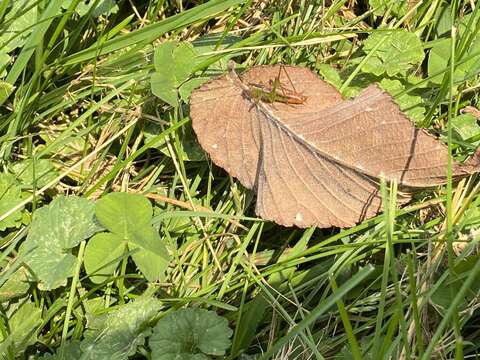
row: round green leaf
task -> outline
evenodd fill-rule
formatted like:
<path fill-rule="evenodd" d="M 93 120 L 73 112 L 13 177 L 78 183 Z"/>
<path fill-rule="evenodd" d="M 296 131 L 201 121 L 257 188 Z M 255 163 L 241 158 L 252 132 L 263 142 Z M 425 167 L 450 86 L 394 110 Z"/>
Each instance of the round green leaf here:
<path fill-rule="evenodd" d="M 154 64 L 156 72 L 161 72 L 170 73 L 173 77 L 174 68 L 175 68 L 173 56 L 173 52 L 178 43 L 175 41 L 168 41 L 161 44 L 157 47 L 154 52 Z"/>
<path fill-rule="evenodd" d="M 148 199 L 139 194 L 123 193 L 118 193 L 111 193 L 105 196 L 101 199 L 97 201 L 95 211 L 96 217 L 103 226 L 123 239 L 129 239 L 132 233 L 151 224 L 150 223 L 153 212 L 151 204 Z"/>
<path fill-rule="evenodd" d="M 126 360 L 136 353 L 137 346 L 144 344 L 145 338 L 152 332 L 149 323 L 158 312 L 161 306 L 161 302 L 154 298 L 145 298 L 141 297 L 136 300 L 120 306 L 116 310 L 90 316 L 87 325 L 87 329 L 84 334 L 84 339 L 80 345 L 82 352 L 82 359 L 87 360 Z"/>
<path fill-rule="evenodd" d="M 226 350 L 230 345 L 229 339 L 232 334 L 232 330 L 228 327 L 228 323 L 226 319 L 217 315 L 215 312 L 196 308 L 184 309 L 173 312 L 160 319 L 154 329 L 154 333 L 150 339 L 150 346 L 152 350 L 152 358 L 159 360 L 170 360 L 174 359 L 183 360 L 197 360 L 210 359 L 207 355 L 218 356 L 224 355 Z"/>
<path fill-rule="evenodd" d="M 471 114 L 465 113 L 467 114 L 462 114 L 457 116 L 452 119 L 452 123 L 453 129 L 459 136 L 461 140 L 466 140 L 479 134 L 480 134 L 480 127 L 477 122 L 477 119 Z M 473 144 L 477 145 L 480 141 L 477 141 Z"/>
<path fill-rule="evenodd" d="M 363 49 L 367 54 L 372 53 L 368 60 L 365 64 L 362 69 L 365 72 L 371 73 L 378 76 L 385 73 L 390 76 L 406 73 L 413 65 L 418 64 L 424 59 L 424 53 L 421 40 L 415 34 L 403 29 L 396 29 L 394 30 L 382 31 L 374 32 L 365 40 Z"/>
<path fill-rule="evenodd" d="M 85 250 L 84 263 L 87 274 L 89 274 L 91 281 L 95 283 L 101 283 L 113 274 L 119 263 L 124 252 L 126 245 L 119 236 L 112 233 L 99 233 L 90 239 Z"/>

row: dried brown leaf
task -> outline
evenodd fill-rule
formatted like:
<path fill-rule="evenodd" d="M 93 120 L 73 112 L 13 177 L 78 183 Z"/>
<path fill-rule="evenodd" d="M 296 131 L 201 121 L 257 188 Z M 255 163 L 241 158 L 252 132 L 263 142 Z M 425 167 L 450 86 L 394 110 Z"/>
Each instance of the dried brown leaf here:
<path fill-rule="evenodd" d="M 279 72 L 279 66 L 256 66 L 238 77 L 232 72 L 206 83 L 192 93 L 190 107 L 193 128 L 201 145 L 210 155 L 213 161 L 242 182 L 244 186 L 257 192 L 256 213 L 263 218 L 287 226 L 349 227 L 376 214 L 380 210 L 381 202 L 379 191 L 380 176 L 389 181 L 396 179 L 401 189 L 398 202 L 406 203 L 415 189 L 443 184 L 446 180 L 448 153 L 446 146 L 422 129 L 417 129 L 401 111 L 390 95 L 374 85 L 368 87 L 354 99 L 343 100 L 339 92 L 306 68 L 286 66 L 285 71 Z M 280 102 L 267 103 L 252 96 L 252 88 L 269 88 L 280 73 L 281 89 L 293 89 L 307 99 L 303 104 L 291 104 Z M 453 162 L 453 175 L 464 176 L 479 171 L 480 156 L 476 155 L 465 164 Z"/>

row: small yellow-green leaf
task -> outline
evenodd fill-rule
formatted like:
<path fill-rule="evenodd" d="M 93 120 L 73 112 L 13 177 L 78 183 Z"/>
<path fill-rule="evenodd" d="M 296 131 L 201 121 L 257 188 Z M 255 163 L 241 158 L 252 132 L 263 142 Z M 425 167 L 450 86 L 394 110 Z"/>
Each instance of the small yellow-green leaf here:
<path fill-rule="evenodd" d="M 128 243 L 129 250 L 134 251 L 132 258 L 139 269 L 148 281 L 153 282 L 162 279 L 169 262 L 169 256 L 167 250 L 160 237 L 157 230 L 150 226 L 143 229 L 139 229 L 134 235 Z"/>
<path fill-rule="evenodd" d="M 85 250 L 84 263 L 85 269 L 90 278 L 91 281 L 95 283 L 101 283 L 111 277 L 115 270 L 117 268 L 126 247 L 126 244 L 119 236 L 112 233 L 99 233 L 92 237 L 88 242 Z"/>
<path fill-rule="evenodd" d="M 172 73 L 169 73 L 165 71 L 160 72 L 152 73 L 151 80 L 151 85 L 152 93 L 168 104 L 174 107 L 178 105 L 178 96 L 175 79 Z"/>
<path fill-rule="evenodd" d="M 135 194 L 118 192 L 108 194 L 101 199 L 97 201 L 95 209 L 95 214 L 100 224 L 123 239 L 129 239 L 131 235 L 138 229 L 150 225 L 151 219 L 153 212 L 150 201 L 140 194 Z"/>

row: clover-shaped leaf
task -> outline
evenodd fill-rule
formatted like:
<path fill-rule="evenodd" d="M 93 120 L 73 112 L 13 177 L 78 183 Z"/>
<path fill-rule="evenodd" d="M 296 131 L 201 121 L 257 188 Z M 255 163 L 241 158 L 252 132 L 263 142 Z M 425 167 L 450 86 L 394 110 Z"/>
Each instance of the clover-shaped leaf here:
<path fill-rule="evenodd" d="M 133 251 L 132 258 L 139 269 L 149 281 L 158 281 L 163 275 L 168 265 L 169 257 L 167 250 L 158 232 L 151 224 L 153 211 L 152 207 L 148 199 L 139 194 L 123 193 L 110 193 L 98 201 L 96 205 L 96 217 L 101 224 L 111 232 L 98 234 L 87 243 L 85 254 L 85 268 L 93 282 L 100 283 L 113 274 L 126 248 Z"/>
<path fill-rule="evenodd" d="M 149 344 L 152 350 L 152 357 L 157 360 L 170 360 L 174 359 L 183 360 L 207 360 L 211 358 L 207 355 L 218 356 L 224 355 L 226 350 L 230 345 L 230 338 L 232 331 L 228 326 L 228 321 L 224 318 L 219 316 L 214 312 L 196 308 L 189 308 L 176 311 L 171 313 L 160 319 L 154 329 L 154 333 L 150 338 Z"/>
<path fill-rule="evenodd" d="M 153 94 L 172 106 L 177 106 L 178 102 L 178 90 L 191 74 L 196 64 L 196 55 L 190 43 L 181 43 L 170 41 L 162 44 L 156 48 L 154 55 L 155 72 L 151 75 L 151 85 Z M 191 84 L 187 88 L 181 91 L 182 94 L 191 92 Z"/>
<path fill-rule="evenodd" d="M 85 270 L 90 276 L 91 281 L 95 283 L 101 283 L 111 276 L 117 267 L 125 250 L 126 244 L 118 235 L 111 233 L 99 233 L 92 237 L 89 241 L 85 251 L 84 262 Z"/>

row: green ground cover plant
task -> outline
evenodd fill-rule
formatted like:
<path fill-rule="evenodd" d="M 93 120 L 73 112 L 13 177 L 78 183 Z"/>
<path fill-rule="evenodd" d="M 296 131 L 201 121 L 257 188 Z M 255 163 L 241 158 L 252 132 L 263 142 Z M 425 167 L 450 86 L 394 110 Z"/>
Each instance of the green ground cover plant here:
<path fill-rule="evenodd" d="M 0 0 L 0 353 L 2 359 L 250 359 L 474 359 L 479 355 L 480 203 L 478 174 L 453 183 L 449 166 L 447 185 L 418 192 L 407 207 L 397 208 L 397 184 L 382 183 L 383 213 L 348 229 L 285 228 L 255 217 L 253 193 L 212 163 L 196 141 L 189 115 L 189 96 L 194 89 L 214 77 L 226 73 L 228 60 L 235 60 L 239 72 L 257 65 L 282 63 L 310 68 L 339 90 L 345 98 L 353 97 L 372 82 L 389 92 L 409 119 L 447 143 L 451 160 L 463 161 L 474 154 L 480 142 L 478 110 L 480 106 L 480 5 L 471 0 L 401 0 L 265 1 L 257 0 Z"/>

